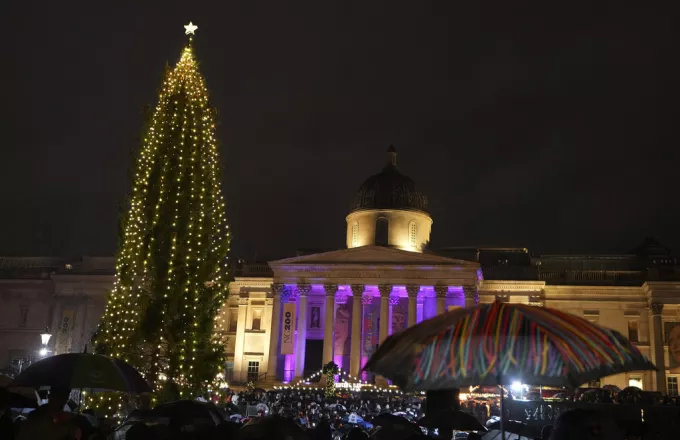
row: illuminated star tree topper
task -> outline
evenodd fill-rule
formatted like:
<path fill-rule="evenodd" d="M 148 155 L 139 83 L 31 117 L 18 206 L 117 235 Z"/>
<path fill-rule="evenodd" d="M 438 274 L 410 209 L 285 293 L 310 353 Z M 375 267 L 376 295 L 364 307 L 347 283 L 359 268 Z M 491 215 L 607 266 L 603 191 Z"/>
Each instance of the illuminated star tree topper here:
<path fill-rule="evenodd" d="M 196 30 L 198 29 L 198 26 L 194 25 L 190 20 L 189 24 L 184 26 L 186 35 L 194 35 Z"/>

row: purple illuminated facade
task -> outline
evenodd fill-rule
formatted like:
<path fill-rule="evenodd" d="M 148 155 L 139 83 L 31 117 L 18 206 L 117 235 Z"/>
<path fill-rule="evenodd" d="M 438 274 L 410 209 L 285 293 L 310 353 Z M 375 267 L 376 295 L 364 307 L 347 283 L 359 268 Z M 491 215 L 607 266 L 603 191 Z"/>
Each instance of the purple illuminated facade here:
<path fill-rule="evenodd" d="M 269 364 L 269 374 L 275 375 L 277 380 L 288 382 L 306 377 L 316 372 L 326 363 L 332 361 L 353 376 L 361 376 L 362 380 L 374 379 L 361 371 L 367 360 L 388 335 L 401 331 L 412 325 L 458 307 L 463 307 L 475 304 L 477 300 L 475 284 L 465 285 L 366 284 L 335 284 L 326 282 L 310 284 L 304 283 L 282 283 L 272 287 L 272 292 L 281 292 L 272 313 L 279 313 L 279 319 L 273 319 L 280 324 L 281 304 L 295 303 L 296 317 L 294 354 L 281 354 L 280 343 L 281 328 L 272 328 Z M 300 332 L 301 323 L 305 326 Z"/>

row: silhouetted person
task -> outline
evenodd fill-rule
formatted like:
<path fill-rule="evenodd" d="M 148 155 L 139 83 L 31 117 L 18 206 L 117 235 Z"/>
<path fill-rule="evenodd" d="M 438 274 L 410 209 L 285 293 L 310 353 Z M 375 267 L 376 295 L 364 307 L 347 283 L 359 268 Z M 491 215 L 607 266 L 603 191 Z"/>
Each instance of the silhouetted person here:
<path fill-rule="evenodd" d="M 362 429 L 358 428 L 353 428 L 347 435 L 346 440 L 367 440 L 368 436 Z"/>
<path fill-rule="evenodd" d="M 81 440 L 82 433 L 73 422 L 73 414 L 65 412 L 63 409 L 69 398 L 70 390 L 66 389 L 53 388 L 50 391 L 48 398 L 48 403 L 41 406 L 29 414 L 26 420 L 22 423 L 19 431 L 18 440 Z"/>
<path fill-rule="evenodd" d="M 314 434 L 314 440 L 331 440 L 332 436 L 331 426 L 327 420 L 323 418 L 319 423 L 316 428 Z"/>
<path fill-rule="evenodd" d="M 561 413 L 557 419 L 551 434 L 550 440 L 624 440 L 624 435 L 609 414 L 599 411 L 580 409 L 577 408 Z"/>
<path fill-rule="evenodd" d="M 11 408 L 9 407 L 10 399 L 9 392 L 4 388 L 0 388 L 0 439 L 14 440 L 15 437 L 14 426 L 11 413 Z"/>

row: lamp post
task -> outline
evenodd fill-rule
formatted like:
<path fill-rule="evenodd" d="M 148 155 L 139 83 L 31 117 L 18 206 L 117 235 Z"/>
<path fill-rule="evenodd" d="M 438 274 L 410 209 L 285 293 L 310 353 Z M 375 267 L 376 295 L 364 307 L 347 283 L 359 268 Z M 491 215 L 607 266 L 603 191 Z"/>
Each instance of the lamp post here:
<path fill-rule="evenodd" d="M 49 327 L 46 327 L 43 333 L 40 334 L 42 346 L 39 352 L 39 353 L 42 357 L 46 357 L 50 351 L 48 348 L 48 344 L 50 339 L 52 335 L 49 331 Z"/>

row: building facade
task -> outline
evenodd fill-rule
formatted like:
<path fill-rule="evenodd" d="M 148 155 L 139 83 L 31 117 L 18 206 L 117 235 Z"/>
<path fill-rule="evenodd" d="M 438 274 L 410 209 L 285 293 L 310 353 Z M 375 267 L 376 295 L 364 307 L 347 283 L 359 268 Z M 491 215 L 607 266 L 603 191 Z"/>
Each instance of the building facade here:
<path fill-rule="evenodd" d="M 50 353 L 80 352 L 85 351 L 103 313 L 106 305 L 107 294 L 111 289 L 114 277 L 114 259 L 88 257 L 78 260 L 70 260 L 54 258 L 4 257 L 0 259 L 0 368 L 12 374 L 41 357 L 39 353 L 42 347 L 40 335 L 47 329 L 52 336 L 49 343 Z"/>
<path fill-rule="evenodd" d="M 365 362 L 388 335 L 451 309 L 499 300 L 558 308 L 623 333 L 660 368 L 657 372 L 633 372 L 604 378 L 600 384 L 613 384 L 623 388 L 630 385 L 677 394 L 680 371 L 680 265 L 672 252 L 650 238 L 629 253 L 618 255 L 531 255 L 526 248 L 430 248 L 430 237 L 433 221 L 428 212 L 427 200 L 412 180 L 397 171 L 395 150 L 390 148 L 385 169 L 363 182 L 346 220 L 346 249 L 309 254 L 260 264 L 242 264 L 230 286 L 230 297 L 221 312 L 224 324 L 222 331 L 227 353 L 226 377 L 235 382 L 258 381 L 262 382 L 289 381 L 315 373 L 331 360 L 358 377 Z M 113 258 L 88 258 L 75 262 L 53 259 L 0 259 L 0 366 L 9 367 L 35 355 L 40 346 L 39 335 L 48 325 L 54 335 L 49 347 L 56 353 L 84 350 L 105 308 L 106 295 L 113 283 Z"/>

